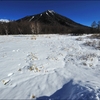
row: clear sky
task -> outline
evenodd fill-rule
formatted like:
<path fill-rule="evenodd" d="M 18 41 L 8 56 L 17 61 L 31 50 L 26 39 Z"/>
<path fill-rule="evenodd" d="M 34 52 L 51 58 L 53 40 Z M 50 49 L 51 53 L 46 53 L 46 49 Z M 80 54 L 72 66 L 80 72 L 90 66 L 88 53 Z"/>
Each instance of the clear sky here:
<path fill-rule="evenodd" d="M 47 10 L 53 10 L 58 13 L 71 19 L 74 21 L 84 25 L 91 26 L 91 23 L 94 21 L 98 22 L 99 20 L 100 22 L 100 1 L 98 0 L 99 1 L 87 0 L 88 1 L 84 0 L 81 1 L 77 0 L 79 1 L 71 0 L 61 0 L 63 1 L 59 0 L 60 1 L 55 0 L 49 1 L 51 0 L 46 1 L 42 0 L 43 1 L 39 0 L 37 1 L 27 0 L 1 0 L 0 3 L 0 19 L 6 19 L 15 20 L 19 19 L 28 15 L 32 15 L 37 14 L 43 12 Z"/>

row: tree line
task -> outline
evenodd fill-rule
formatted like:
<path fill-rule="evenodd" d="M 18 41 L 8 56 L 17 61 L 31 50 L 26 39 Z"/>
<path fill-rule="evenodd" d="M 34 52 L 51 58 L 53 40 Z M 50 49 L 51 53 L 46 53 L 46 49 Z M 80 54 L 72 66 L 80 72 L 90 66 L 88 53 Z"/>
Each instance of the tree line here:
<path fill-rule="evenodd" d="M 12 35 L 16 34 L 14 35 L 19 34 L 54 34 L 52 33 L 56 34 L 54 33 L 61 34 L 73 33 L 78 34 L 89 33 L 98 32 L 96 31 L 100 32 L 100 23 L 99 21 L 98 27 L 97 29 L 97 25 L 94 21 L 92 24 L 92 28 L 84 27 L 67 27 L 63 25 L 57 24 L 59 23 L 47 24 L 37 21 L 31 22 L 27 21 L 23 21 L 17 22 L 18 21 L 13 21 L 11 22 L 6 23 L 4 22 L 0 22 L 0 35 L 9 35 L 14 34 Z M 98 28 L 99 30 L 99 31 L 97 30 Z"/>
<path fill-rule="evenodd" d="M 63 33 L 70 32 L 68 28 L 64 26 L 53 24 L 55 25 L 48 25 L 50 24 L 47 25 L 43 23 L 37 22 L 31 22 L 25 21 L 21 22 L 17 22 L 13 21 L 15 22 L 4 23 L 6 22 L 0 22 L 0 35 L 4 35 L 17 34 L 39 34 L 54 33 L 61 33 L 59 32 Z"/>

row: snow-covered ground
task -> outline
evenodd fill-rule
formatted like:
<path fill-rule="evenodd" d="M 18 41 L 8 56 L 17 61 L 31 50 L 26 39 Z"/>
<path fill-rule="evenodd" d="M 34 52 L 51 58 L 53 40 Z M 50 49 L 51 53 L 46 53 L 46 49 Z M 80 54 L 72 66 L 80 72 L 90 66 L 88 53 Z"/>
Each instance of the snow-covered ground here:
<path fill-rule="evenodd" d="M 95 100 L 99 100 L 100 98 L 100 50 L 90 45 L 88 45 L 89 41 L 94 41 L 94 39 L 90 39 L 85 35 L 81 36 L 60 35 L 54 35 L 50 34 L 52 35 L 39 35 L 35 36 L 29 35 L 16 35 L 4 36 L 0 36 L 0 99 L 24 99 L 45 100 Z M 95 41 L 100 41 L 96 39 L 95 39 Z"/>

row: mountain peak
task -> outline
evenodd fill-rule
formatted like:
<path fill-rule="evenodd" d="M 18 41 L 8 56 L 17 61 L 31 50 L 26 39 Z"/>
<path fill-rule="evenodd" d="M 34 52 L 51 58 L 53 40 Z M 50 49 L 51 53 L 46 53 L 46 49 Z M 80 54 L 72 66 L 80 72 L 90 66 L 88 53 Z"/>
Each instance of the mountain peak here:
<path fill-rule="evenodd" d="M 50 16 L 48 15 L 50 14 L 54 15 L 55 12 L 52 10 L 49 10 L 45 11 L 46 15 Z"/>
<path fill-rule="evenodd" d="M 54 10 L 48 10 L 45 12 L 53 14 L 55 13 Z"/>
<path fill-rule="evenodd" d="M 51 13 L 55 13 L 54 10 L 47 10 L 47 12 Z"/>

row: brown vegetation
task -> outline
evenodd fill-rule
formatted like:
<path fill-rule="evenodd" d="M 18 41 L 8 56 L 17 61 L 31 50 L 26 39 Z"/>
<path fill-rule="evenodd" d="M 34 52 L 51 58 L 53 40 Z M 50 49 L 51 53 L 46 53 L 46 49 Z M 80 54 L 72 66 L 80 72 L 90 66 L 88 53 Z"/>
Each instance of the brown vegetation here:
<path fill-rule="evenodd" d="M 100 33 L 96 33 L 90 36 L 88 36 L 88 38 L 95 39 L 100 39 Z"/>

